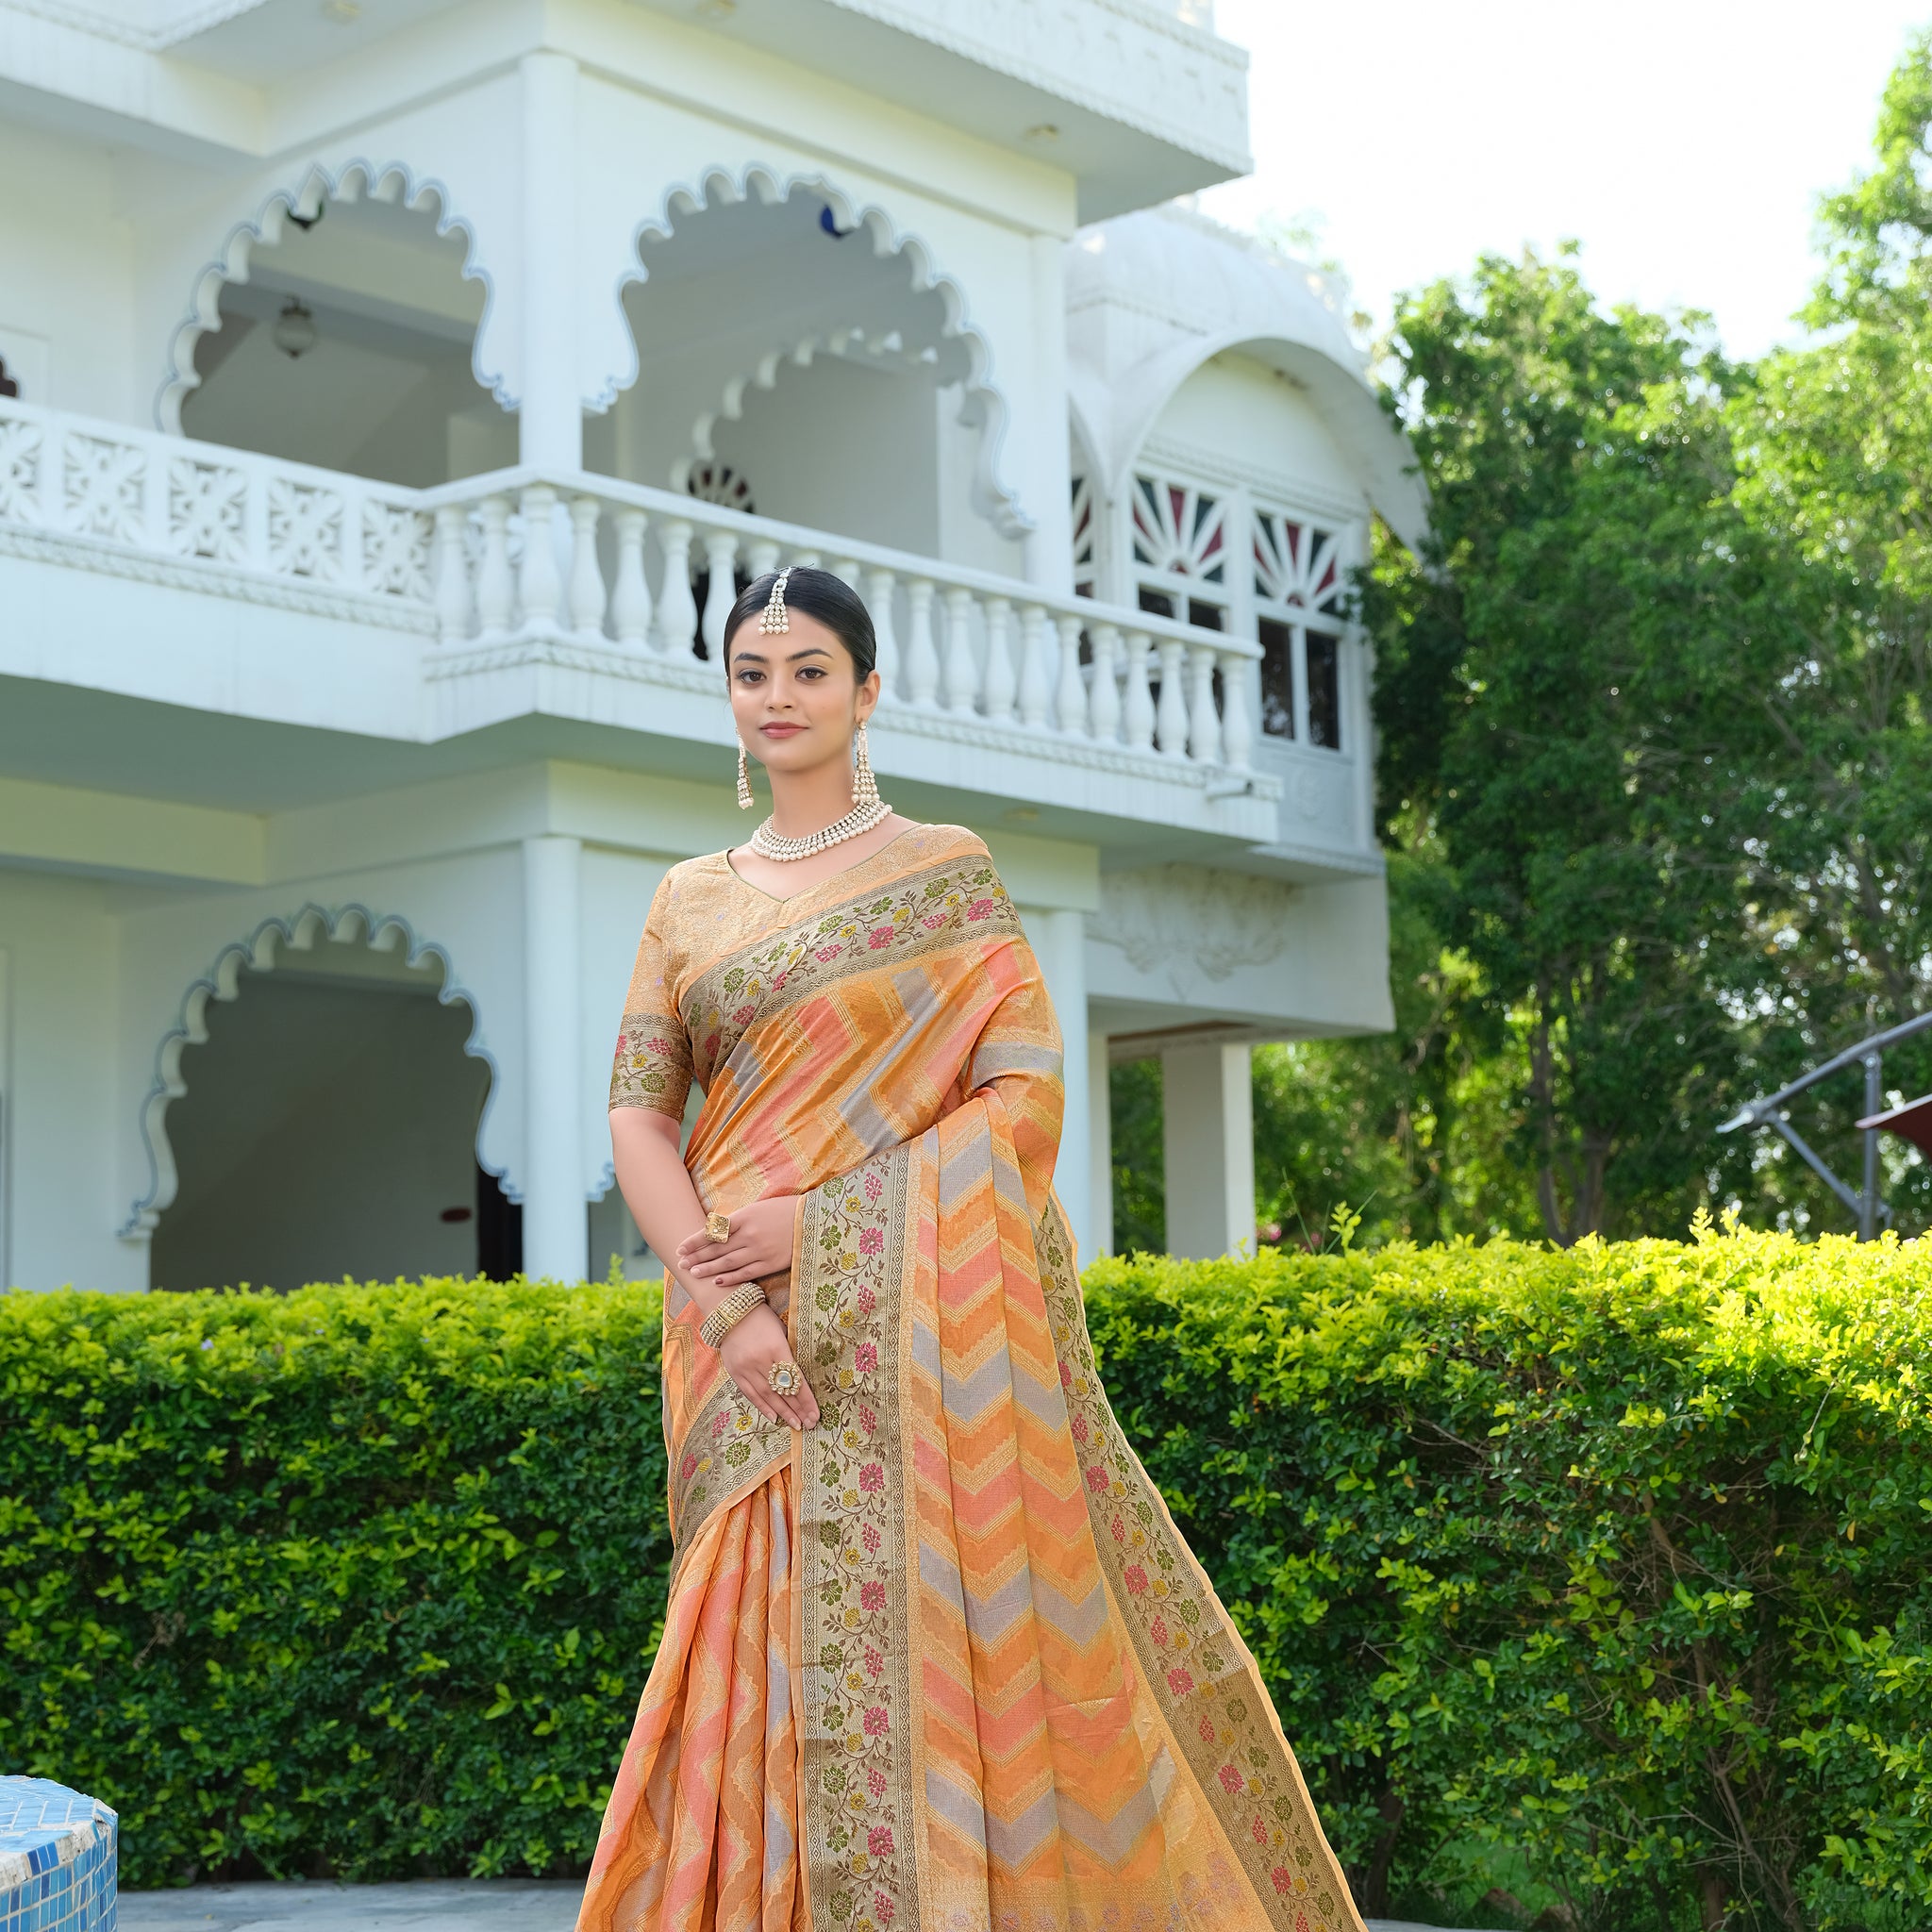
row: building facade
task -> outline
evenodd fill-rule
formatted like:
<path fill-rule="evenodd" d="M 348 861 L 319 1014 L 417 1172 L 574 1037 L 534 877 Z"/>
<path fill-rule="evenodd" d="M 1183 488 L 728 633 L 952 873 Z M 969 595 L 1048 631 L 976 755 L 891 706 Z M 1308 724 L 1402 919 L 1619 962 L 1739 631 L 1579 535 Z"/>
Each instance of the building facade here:
<path fill-rule="evenodd" d="M 1246 168 L 1246 61 L 1190 0 L 0 0 L 0 1283 L 120 1290 L 514 1268 L 566 1277 L 651 1268 L 612 1185 L 603 1117 L 610 1046 L 644 909 L 668 865 L 742 838 L 717 642 L 735 588 L 774 563 L 818 561 L 861 591 L 878 625 L 886 692 L 871 736 L 882 789 L 901 810 L 980 831 L 1020 904 L 1067 1033 L 1069 1116 L 1058 1184 L 1088 1252 L 1108 1245 L 1108 1061 L 1164 1056 L 1171 1243 L 1215 1254 L 1253 1235 L 1250 1044 L 1388 1025 L 1385 893 L 1372 815 L 1367 649 L 1344 606 L 1373 514 L 1415 536 L 1423 501 L 1321 281 L 1174 204 Z"/>

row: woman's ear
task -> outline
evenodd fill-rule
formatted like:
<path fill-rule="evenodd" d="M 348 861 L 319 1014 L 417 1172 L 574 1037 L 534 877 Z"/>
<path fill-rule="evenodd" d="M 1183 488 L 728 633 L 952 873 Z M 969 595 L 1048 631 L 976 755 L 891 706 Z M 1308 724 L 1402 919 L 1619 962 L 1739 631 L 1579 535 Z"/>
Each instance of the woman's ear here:
<path fill-rule="evenodd" d="M 882 683 L 879 672 L 875 668 L 858 684 L 857 697 L 857 720 L 861 724 L 867 722 L 876 707 L 881 694 Z"/>

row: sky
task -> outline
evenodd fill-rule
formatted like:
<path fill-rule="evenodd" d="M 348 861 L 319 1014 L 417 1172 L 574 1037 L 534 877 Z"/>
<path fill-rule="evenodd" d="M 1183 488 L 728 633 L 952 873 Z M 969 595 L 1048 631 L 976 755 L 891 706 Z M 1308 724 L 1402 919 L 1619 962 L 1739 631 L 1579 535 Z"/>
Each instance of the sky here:
<path fill-rule="evenodd" d="M 1869 165 L 1878 95 L 1910 32 L 1932 24 L 1932 0 L 1216 0 L 1216 31 L 1249 49 L 1253 176 L 1203 193 L 1205 210 L 1241 227 L 1265 213 L 1307 220 L 1320 234 L 1319 255 L 1339 261 L 1379 333 L 1399 291 L 1470 270 L 1479 254 L 1580 241 L 1584 276 L 1603 299 L 1709 311 L 1729 355 L 1748 358 L 1801 333 L 1789 320 L 1813 281 L 1816 200 Z"/>

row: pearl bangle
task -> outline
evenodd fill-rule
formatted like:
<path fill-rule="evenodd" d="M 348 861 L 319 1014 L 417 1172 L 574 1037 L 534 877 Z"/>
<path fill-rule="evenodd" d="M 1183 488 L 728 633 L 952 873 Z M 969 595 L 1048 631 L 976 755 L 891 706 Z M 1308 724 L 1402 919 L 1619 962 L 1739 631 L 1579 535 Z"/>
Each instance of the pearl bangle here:
<path fill-rule="evenodd" d="M 714 1350 L 720 1347 L 728 1333 L 756 1307 L 768 1304 L 765 1291 L 759 1283 L 754 1282 L 741 1285 L 721 1301 L 701 1323 L 699 1331 L 701 1341 Z"/>

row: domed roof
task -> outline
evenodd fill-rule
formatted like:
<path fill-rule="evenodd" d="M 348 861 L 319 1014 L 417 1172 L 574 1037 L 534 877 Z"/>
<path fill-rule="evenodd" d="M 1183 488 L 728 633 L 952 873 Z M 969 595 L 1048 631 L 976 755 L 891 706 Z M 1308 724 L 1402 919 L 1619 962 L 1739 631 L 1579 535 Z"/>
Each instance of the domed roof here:
<path fill-rule="evenodd" d="M 1369 379 L 1367 362 L 1337 310 L 1346 292 L 1320 270 L 1291 259 L 1183 206 L 1169 204 L 1081 229 L 1065 254 L 1071 388 L 1081 431 L 1110 486 L 1122 476 L 1169 401 L 1191 374 L 1214 356 L 1236 349 L 1297 381 L 1342 453 L 1364 494 L 1405 542 L 1419 543 L 1426 526 L 1426 502 L 1406 441 L 1385 414 Z"/>

